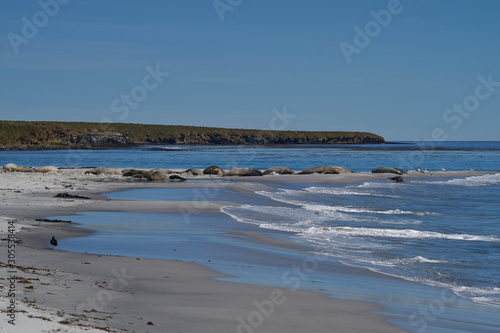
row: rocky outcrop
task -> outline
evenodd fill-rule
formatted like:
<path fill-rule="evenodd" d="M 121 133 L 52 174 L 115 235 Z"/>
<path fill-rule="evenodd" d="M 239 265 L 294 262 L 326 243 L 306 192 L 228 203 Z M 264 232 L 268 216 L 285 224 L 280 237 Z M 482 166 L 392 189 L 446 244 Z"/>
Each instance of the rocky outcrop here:
<path fill-rule="evenodd" d="M 222 176 L 261 176 L 264 174 L 260 171 L 252 168 L 233 168 L 231 169 Z"/>
<path fill-rule="evenodd" d="M 272 167 L 264 171 L 263 175 L 276 174 L 281 174 L 279 175 L 286 174 L 292 174 L 296 173 L 291 169 L 287 167 Z"/>
<path fill-rule="evenodd" d="M 88 144 L 92 146 L 98 146 L 103 145 L 105 146 L 122 145 L 128 141 L 122 134 L 115 132 L 98 132 L 96 133 L 87 133 L 86 136 L 81 137 L 77 137 L 73 136 L 71 139 L 75 141 L 75 143 L 82 144 Z"/>
<path fill-rule="evenodd" d="M 217 175 L 221 176 L 224 175 L 224 172 L 220 167 L 216 166 L 211 166 L 207 168 L 203 171 L 204 176 L 205 175 Z"/>
<path fill-rule="evenodd" d="M 317 166 L 319 167 L 315 167 L 304 170 L 298 174 L 304 174 L 304 175 L 317 173 L 318 174 L 339 174 L 340 172 L 334 168 L 330 166 Z"/>
<path fill-rule="evenodd" d="M 62 192 L 64 193 L 59 193 L 54 196 L 54 198 L 59 198 L 76 199 L 90 199 L 89 197 L 77 195 L 70 194 L 67 192 Z"/>

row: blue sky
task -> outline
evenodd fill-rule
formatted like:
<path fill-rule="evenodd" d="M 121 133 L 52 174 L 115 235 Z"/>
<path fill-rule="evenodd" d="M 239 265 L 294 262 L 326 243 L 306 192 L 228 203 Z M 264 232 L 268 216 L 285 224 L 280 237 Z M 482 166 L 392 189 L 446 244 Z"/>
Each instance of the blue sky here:
<path fill-rule="evenodd" d="M 0 120 L 23 120 L 100 121 L 191 125 L 240 128 L 303 130 L 338 130 L 369 131 L 382 135 L 388 140 L 500 140 L 500 46 L 498 42 L 500 2 L 493 0 L 476 1 L 394 0 L 339 1 L 327 0 L 302 1 L 270 0 L 146 0 L 142 1 L 25 0 L 0 2 Z M 276 117 L 285 113 L 289 115 L 279 122 Z"/>

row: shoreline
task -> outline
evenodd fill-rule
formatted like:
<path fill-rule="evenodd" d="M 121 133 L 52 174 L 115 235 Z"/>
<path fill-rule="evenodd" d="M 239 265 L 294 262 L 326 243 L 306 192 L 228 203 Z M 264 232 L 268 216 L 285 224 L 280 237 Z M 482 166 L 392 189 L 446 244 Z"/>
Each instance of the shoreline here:
<path fill-rule="evenodd" d="M 81 176 L 84 170 L 68 169 L 61 175 L 34 175 L 37 181 L 23 194 L 16 193 L 24 186 L 20 178 L 31 178 L 33 174 L 0 173 L 0 177 L 15 175 L 14 184 L 18 181 L 20 188 L 11 187 L 0 190 L 4 195 L 0 204 L 4 218 L 18 219 L 19 231 L 16 236 L 25 242 L 18 245 L 18 262 L 25 266 L 37 266 L 30 274 L 23 272 L 23 276 L 42 276 L 41 272 L 51 272 L 56 269 L 67 276 L 57 292 L 64 293 L 63 285 L 71 285 L 72 293 L 62 301 L 50 296 L 40 294 L 56 287 L 57 283 L 31 281 L 27 283 L 37 291 L 24 292 L 24 296 L 51 309 L 66 310 L 62 326 L 63 330 L 85 322 L 90 326 L 120 328 L 119 323 L 125 323 L 124 314 L 132 315 L 133 299 L 128 293 L 135 293 L 144 303 L 140 309 L 156 310 L 148 303 L 155 293 L 147 287 L 145 281 L 152 280 L 153 284 L 169 298 L 175 295 L 177 303 L 169 303 L 172 313 L 167 323 L 161 323 L 164 318 L 160 310 L 150 321 L 152 325 L 137 317 L 137 322 L 127 324 L 125 329 L 152 332 L 172 329 L 172 321 L 179 330 L 195 324 L 192 319 L 201 316 L 214 306 L 200 307 L 192 297 L 197 294 L 206 296 L 212 300 L 231 302 L 232 306 L 216 306 L 221 312 L 216 315 L 217 320 L 210 318 L 203 319 L 215 325 L 209 331 L 232 331 L 248 329 L 243 323 L 245 314 L 252 314 L 258 319 L 262 317 L 262 323 L 255 327 L 273 327 L 291 332 L 309 330 L 313 327 L 315 331 L 330 331 L 335 328 L 343 332 L 356 331 L 369 327 L 372 332 L 401 332 L 400 328 L 386 324 L 387 317 L 373 314 L 383 310 L 372 303 L 331 299 L 325 294 L 283 288 L 248 285 L 214 280 L 225 276 L 200 265 L 182 262 L 109 256 L 47 250 L 49 235 L 58 229 L 59 238 L 88 235 L 90 231 L 60 223 L 34 222 L 34 218 L 68 215 L 86 211 L 124 211 L 218 213 L 221 206 L 234 203 L 226 202 L 170 202 L 125 202 L 118 200 L 106 201 L 103 193 L 139 188 L 194 188 L 207 187 L 226 188 L 244 193 L 250 191 L 271 189 L 268 185 L 289 181 L 318 182 L 317 181 L 347 183 L 387 178 L 387 174 L 297 175 L 289 176 L 239 177 L 218 183 L 134 183 L 118 182 L 120 177 Z M 115 304 L 117 309 L 106 319 L 89 319 L 85 312 L 67 311 L 72 307 L 77 310 L 70 299 L 78 294 L 83 295 L 88 294 L 112 296 L 110 305 Z M 108 272 L 110 267 L 126 267 L 128 276 L 139 276 L 123 290 L 110 289 L 105 281 L 99 284 L 100 279 L 113 279 L 113 273 Z M 53 194 L 69 186 L 61 181 L 69 173 L 65 183 L 72 183 L 72 192 L 90 197 L 90 201 L 75 199 L 53 199 Z M 269 317 L 256 313 L 255 301 L 273 308 L 273 313 Z M 457 177 L 486 174 L 487 172 L 445 172 L 446 176 Z M 308 321 L 291 319 L 301 312 L 314 310 L 314 319 L 308 313 Z M 162 277 L 158 270 L 164 271 L 179 273 L 179 279 Z M 332 316 L 332 307 L 343 314 L 342 318 Z M 183 312 L 171 304 L 183 304 L 180 308 L 189 308 L 191 311 Z M 305 308 L 302 299 L 308 299 L 309 310 Z M 257 241 L 270 241 L 255 234 Z M 148 271 L 158 273 L 154 278 L 147 275 Z M 170 283 L 179 287 L 173 292 Z M 28 209 L 22 199 L 30 201 Z M 5 191 L 12 195 L 6 199 Z M 427 175 L 410 175 L 421 178 Z M 286 302 L 281 303 L 286 292 Z M 6 251 L 4 241 L 1 250 Z M 206 290 L 218 290 L 208 294 Z M 205 286 L 196 290 L 195 286 Z M 32 318 L 26 322 L 37 320 Z"/>

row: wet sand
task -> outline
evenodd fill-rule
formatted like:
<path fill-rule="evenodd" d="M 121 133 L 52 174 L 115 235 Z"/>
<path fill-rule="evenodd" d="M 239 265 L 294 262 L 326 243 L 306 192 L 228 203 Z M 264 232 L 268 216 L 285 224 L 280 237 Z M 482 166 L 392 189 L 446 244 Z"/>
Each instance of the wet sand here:
<path fill-rule="evenodd" d="M 96 331 L 137 332 L 330 332 L 402 332 L 400 328 L 387 324 L 387 317 L 379 314 L 382 309 L 374 303 L 333 299 L 324 294 L 289 288 L 268 287 L 214 280 L 225 276 L 200 265 L 186 262 L 73 253 L 50 249 L 48 241 L 54 233 L 60 238 L 85 236 L 90 232 L 61 222 L 41 222 L 34 219 L 50 216 L 60 216 L 89 211 L 219 213 L 220 207 L 236 203 L 202 200 L 198 201 L 150 202 L 139 201 L 107 200 L 102 193 L 128 189 L 166 187 L 181 188 L 204 187 L 221 187 L 244 193 L 251 191 L 271 189 L 274 183 L 285 181 L 346 183 L 388 178 L 391 174 L 292 175 L 288 176 L 236 177 L 217 183 L 166 183 L 124 182 L 122 176 L 100 176 L 84 175 L 84 169 L 64 169 L 61 174 L 49 174 L 0 172 L 0 198 L 1 252 L 7 254 L 7 228 L 10 221 L 15 239 L 15 265 L 8 268 L 6 260 L 2 260 L 2 293 L 7 294 L 9 271 L 14 271 L 17 278 L 15 328 L 8 323 L 8 311 L 4 310 L 0 326 L 6 332 L 18 332 L 58 329 L 62 332 Z M 295 246 L 258 233 L 248 233 L 243 235 L 276 246 Z M 434 176 L 471 176 L 485 173 L 467 171 L 438 173 Z M 62 192 L 86 196 L 90 200 L 54 198 L 55 194 Z M 7 309 L 9 298 L 2 298 L 2 310 Z M 414 173 L 408 177 L 431 176 Z M 242 231 L 228 231 L 240 236 Z"/>

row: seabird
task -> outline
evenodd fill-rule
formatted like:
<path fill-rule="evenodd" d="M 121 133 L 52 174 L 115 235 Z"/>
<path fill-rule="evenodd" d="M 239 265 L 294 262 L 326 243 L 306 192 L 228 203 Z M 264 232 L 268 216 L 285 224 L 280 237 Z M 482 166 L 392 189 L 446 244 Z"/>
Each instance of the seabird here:
<path fill-rule="evenodd" d="M 52 244 L 53 250 L 56 246 L 57 248 L 58 242 L 55 238 L 55 236 L 52 236 L 52 240 L 51 238 L 50 242 L 51 246 Z"/>

